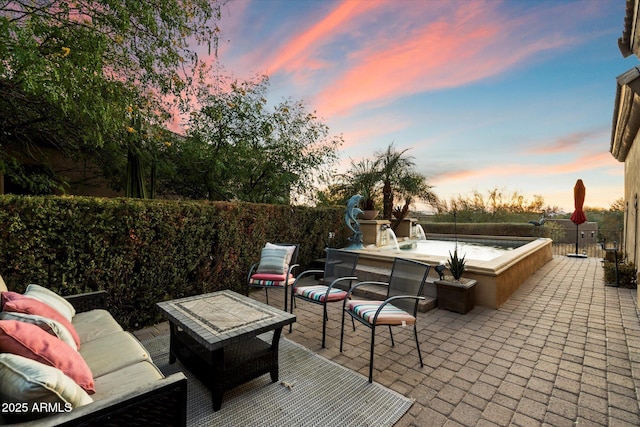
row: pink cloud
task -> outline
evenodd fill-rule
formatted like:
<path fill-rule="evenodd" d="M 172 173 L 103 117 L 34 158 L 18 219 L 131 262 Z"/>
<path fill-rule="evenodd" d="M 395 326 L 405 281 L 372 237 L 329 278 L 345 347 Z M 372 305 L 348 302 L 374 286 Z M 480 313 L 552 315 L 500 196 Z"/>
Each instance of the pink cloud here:
<path fill-rule="evenodd" d="M 602 144 L 601 140 L 606 140 L 609 136 L 609 129 L 595 129 L 572 133 L 561 137 L 551 142 L 530 148 L 525 151 L 526 154 L 553 154 L 573 151 L 578 149 L 577 147 L 583 144 L 587 143 L 591 140 L 597 140 L 599 146 L 606 146 L 606 142 Z"/>
<path fill-rule="evenodd" d="M 618 162 L 607 152 L 597 152 L 583 155 L 578 157 L 573 161 L 568 163 L 551 165 L 541 164 L 525 164 L 493 165 L 488 167 L 471 170 L 456 170 L 440 174 L 432 180 L 434 185 L 443 185 L 447 183 L 458 182 L 463 181 L 472 182 L 489 177 L 502 177 L 507 176 L 528 177 L 584 173 L 593 170 L 619 166 Z"/>
<path fill-rule="evenodd" d="M 294 71 L 302 67 L 315 69 L 324 67 L 322 62 L 314 58 L 315 51 L 312 48 L 316 45 L 325 41 L 330 36 L 340 32 L 341 27 L 358 15 L 364 14 L 373 9 L 380 7 L 381 3 L 372 1 L 364 2 L 348 1 L 344 1 L 323 19 L 303 33 L 297 36 L 288 43 L 275 55 L 268 67 L 269 73 L 275 73 L 283 69 L 286 71 Z"/>
<path fill-rule="evenodd" d="M 535 37 L 528 37 L 526 27 L 536 22 L 526 22 L 522 19 L 510 21 L 501 16 L 494 3 L 454 3 L 460 8 L 409 33 L 403 38 L 389 40 L 385 34 L 374 36 L 368 44 L 349 58 L 351 66 L 317 98 L 318 110 L 329 116 L 347 112 L 358 106 L 376 107 L 412 93 L 460 86 L 499 74 L 539 52 L 573 42 L 553 34 L 539 34 Z M 522 36 L 514 38 L 516 31 Z"/>

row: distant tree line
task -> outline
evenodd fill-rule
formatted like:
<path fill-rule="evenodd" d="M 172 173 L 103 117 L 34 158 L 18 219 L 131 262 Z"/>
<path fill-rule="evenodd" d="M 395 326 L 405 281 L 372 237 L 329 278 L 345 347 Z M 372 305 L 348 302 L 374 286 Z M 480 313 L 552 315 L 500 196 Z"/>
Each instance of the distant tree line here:
<path fill-rule="evenodd" d="M 474 189 L 470 195 L 464 196 L 460 195 L 453 197 L 448 201 L 440 200 L 436 207 L 436 216 L 442 220 L 452 219 L 454 212 L 458 221 L 463 222 L 508 222 L 513 219 L 538 219 L 543 216 L 555 216 L 562 210 L 556 206 L 544 205 L 544 198 L 540 195 L 534 195 L 531 201 L 517 191 L 510 192 L 504 188 L 494 187 L 484 194 Z"/>

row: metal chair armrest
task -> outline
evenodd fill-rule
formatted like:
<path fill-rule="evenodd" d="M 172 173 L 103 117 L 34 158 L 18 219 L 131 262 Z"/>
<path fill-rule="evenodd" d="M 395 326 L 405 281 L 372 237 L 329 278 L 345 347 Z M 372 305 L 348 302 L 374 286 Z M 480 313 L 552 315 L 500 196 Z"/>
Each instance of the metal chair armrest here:
<path fill-rule="evenodd" d="M 386 305 L 390 304 L 392 301 L 400 299 L 406 299 L 425 300 L 426 298 L 422 296 L 400 295 L 401 296 L 396 296 L 390 297 L 383 301 L 378 308 L 374 316 L 373 320 L 373 324 L 375 324 L 380 313 Z"/>

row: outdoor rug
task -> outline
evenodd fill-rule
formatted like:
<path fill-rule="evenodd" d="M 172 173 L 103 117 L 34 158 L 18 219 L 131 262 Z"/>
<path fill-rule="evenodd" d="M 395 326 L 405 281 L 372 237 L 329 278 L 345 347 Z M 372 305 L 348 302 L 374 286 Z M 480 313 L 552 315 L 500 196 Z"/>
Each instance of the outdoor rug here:
<path fill-rule="evenodd" d="M 178 361 L 170 366 L 168 362 L 169 337 L 165 334 L 142 342 L 161 371 L 166 375 L 181 371 L 188 377 L 187 424 L 191 426 L 240 426 L 244 427 L 263 426 L 371 426 L 393 426 L 412 405 L 414 401 L 376 383 L 369 384 L 366 377 L 339 365 L 285 338 L 281 338 L 279 349 L 279 382 L 272 383 L 268 374 L 260 377 L 225 393 L 221 410 L 213 413 L 210 392 Z M 266 333 L 263 339 L 271 341 Z"/>

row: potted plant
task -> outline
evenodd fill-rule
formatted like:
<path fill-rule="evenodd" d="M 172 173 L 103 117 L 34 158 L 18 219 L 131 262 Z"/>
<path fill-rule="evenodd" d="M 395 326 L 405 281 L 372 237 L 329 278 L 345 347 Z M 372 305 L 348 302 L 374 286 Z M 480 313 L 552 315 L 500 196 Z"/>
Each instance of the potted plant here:
<path fill-rule="evenodd" d="M 376 218 L 379 214 L 379 210 L 377 210 L 375 205 L 375 201 L 373 197 L 373 191 L 364 191 L 365 195 L 364 194 L 363 211 L 361 215 L 361 219 L 368 220 L 372 220 Z"/>
<path fill-rule="evenodd" d="M 458 257 L 457 247 L 453 253 L 449 252 L 450 257 L 447 262 L 446 268 L 448 268 L 451 274 L 446 276 L 444 273 L 445 267 L 444 263 L 435 268 L 441 278 L 434 282 L 437 289 L 437 299 L 438 307 L 444 309 L 462 314 L 465 314 L 475 306 L 475 286 L 478 281 L 471 279 L 463 279 L 462 275 L 466 270 L 466 265 L 465 256 Z"/>
<path fill-rule="evenodd" d="M 351 167 L 346 173 L 341 175 L 340 179 L 343 183 L 340 190 L 347 198 L 355 194 L 359 194 L 363 196 L 362 209 L 364 213 L 359 215 L 361 219 L 369 220 L 377 217 L 379 212 L 376 205 L 376 198 L 380 191 L 380 180 L 379 161 L 375 160 L 364 159 L 358 162 L 351 160 Z"/>

